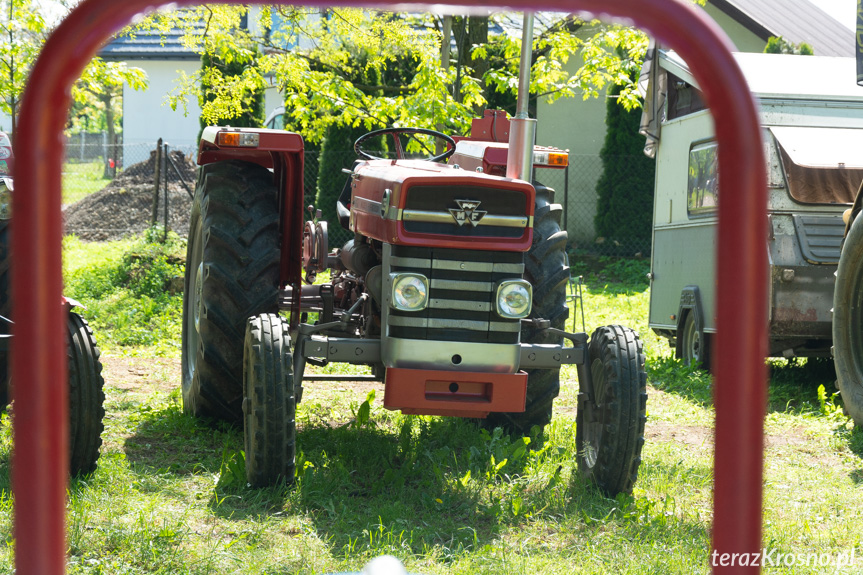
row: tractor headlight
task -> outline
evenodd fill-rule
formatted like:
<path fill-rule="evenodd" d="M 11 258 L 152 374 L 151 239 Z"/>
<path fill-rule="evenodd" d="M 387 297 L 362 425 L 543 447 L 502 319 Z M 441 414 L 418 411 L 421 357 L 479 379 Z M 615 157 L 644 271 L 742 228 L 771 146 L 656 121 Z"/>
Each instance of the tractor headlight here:
<path fill-rule="evenodd" d="M 13 186 L 11 178 L 0 178 L 0 220 L 7 220 L 11 219 L 12 201 L 12 196 Z"/>
<path fill-rule="evenodd" d="M 532 302 L 532 287 L 526 280 L 508 280 L 500 283 L 497 290 L 496 304 L 497 308 L 497 313 L 502 317 L 511 319 L 524 318 L 528 316 L 531 310 Z"/>
<path fill-rule="evenodd" d="M 419 311 L 426 308 L 428 303 L 429 286 L 427 278 L 421 274 L 407 273 L 400 273 L 396 274 L 392 274 L 392 306 L 396 309 L 404 311 Z"/>

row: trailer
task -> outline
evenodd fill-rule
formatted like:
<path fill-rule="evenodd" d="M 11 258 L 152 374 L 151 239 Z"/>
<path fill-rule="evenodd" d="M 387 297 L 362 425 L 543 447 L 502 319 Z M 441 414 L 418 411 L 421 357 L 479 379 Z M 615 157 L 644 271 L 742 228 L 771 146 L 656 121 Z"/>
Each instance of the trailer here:
<path fill-rule="evenodd" d="M 751 249 L 765 249 L 769 260 L 769 356 L 830 356 L 833 285 L 844 228 L 842 214 L 853 201 L 863 175 L 863 90 L 853 82 L 854 59 L 850 58 L 740 53 L 734 55 L 759 103 L 763 142 L 763 160 L 768 176 L 768 232 L 761 245 L 752 244 Z M 711 363 L 711 345 L 717 323 L 716 243 L 720 190 L 714 122 L 701 91 L 687 64 L 675 52 L 658 50 L 652 91 L 664 90 L 666 98 L 658 113 L 648 146 L 655 154 L 656 166 L 649 326 L 658 334 L 667 338 L 679 357 L 687 363 L 697 362 L 707 369 Z"/>

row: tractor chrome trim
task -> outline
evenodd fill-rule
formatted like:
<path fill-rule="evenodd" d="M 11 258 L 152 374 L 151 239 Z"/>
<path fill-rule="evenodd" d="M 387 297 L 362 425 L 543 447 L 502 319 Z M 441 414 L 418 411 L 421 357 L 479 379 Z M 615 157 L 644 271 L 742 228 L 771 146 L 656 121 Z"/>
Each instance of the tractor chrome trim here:
<path fill-rule="evenodd" d="M 376 215 L 380 215 L 382 206 L 381 202 L 376 201 L 361 197 L 355 197 L 352 202 L 352 207 L 356 210 L 363 213 Z"/>
<path fill-rule="evenodd" d="M 475 320 L 430 318 L 398 316 L 391 314 L 389 317 L 389 325 L 394 326 L 417 328 L 446 329 L 458 329 L 474 331 L 484 331 L 507 332 L 512 333 L 520 331 L 520 322 L 493 322 Z"/>
<path fill-rule="evenodd" d="M 488 312 L 492 311 L 492 306 L 491 302 L 485 302 L 469 301 L 435 298 L 430 300 L 428 307 L 430 309 L 445 309 L 467 311 Z"/>
<path fill-rule="evenodd" d="M 462 291 L 481 292 L 490 292 L 494 289 L 494 285 L 490 282 L 478 282 L 440 279 L 431 279 L 430 286 L 433 289 L 438 289 Z"/>
<path fill-rule="evenodd" d="M 524 272 L 524 263 L 516 264 L 485 262 L 481 262 L 462 260 L 454 260 L 436 259 L 433 261 L 427 258 L 422 258 L 391 256 L 391 266 L 402 268 L 402 267 L 426 270 L 430 269 L 456 271 L 488 273 L 510 273 L 521 277 Z"/>
<path fill-rule="evenodd" d="M 442 224 L 452 225 L 454 222 L 454 216 L 449 212 L 443 212 L 419 210 L 398 210 L 395 218 L 401 221 L 407 221 Z M 490 226 L 513 228 L 524 228 L 533 226 L 533 216 L 498 216 L 489 214 L 485 214 L 480 220 L 473 224 L 475 227 Z"/>
<path fill-rule="evenodd" d="M 401 257 L 396 256 L 392 256 L 390 259 L 391 266 L 398 267 L 413 268 L 427 270 L 431 268 L 431 260 L 427 258 Z"/>
<path fill-rule="evenodd" d="M 517 344 L 499 344 L 439 341 L 435 340 L 415 340 L 386 337 L 382 339 L 383 347 L 383 363 L 388 367 L 419 369 L 448 370 L 462 372 L 514 373 L 518 371 L 522 348 Z M 459 363 L 452 363 L 457 356 Z"/>

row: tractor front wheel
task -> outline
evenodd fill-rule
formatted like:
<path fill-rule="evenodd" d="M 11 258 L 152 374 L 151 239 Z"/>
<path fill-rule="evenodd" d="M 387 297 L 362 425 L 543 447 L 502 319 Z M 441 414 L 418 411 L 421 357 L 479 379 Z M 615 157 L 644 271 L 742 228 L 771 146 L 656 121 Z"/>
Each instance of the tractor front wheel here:
<path fill-rule="evenodd" d="M 836 275 L 833 308 L 833 353 L 838 385 L 845 409 L 857 426 L 863 426 L 863 217 L 858 215 L 852 224 L 843 245 Z"/>
<path fill-rule="evenodd" d="M 67 343 L 70 417 L 69 422 L 69 437 L 70 471 L 72 475 L 86 474 L 95 470 L 99 456 L 99 449 L 102 443 L 101 434 L 103 430 L 104 400 L 102 365 L 99 358 L 100 354 L 89 325 L 82 317 L 69 311 L 67 321 L 68 338 Z"/>
<path fill-rule="evenodd" d="M 243 409 L 244 415 L 245 459 L 247 480 L 252 486 L 261 487 L 284 481 L 289 483 L 293 481 L 295 466 L 295 420 L 296 398 L 293 382 L 289 324 L 276 314 L 262 314 L 248 320 L 245 339 L 243 367 L 244 391 Z"/>
<path fill-rule="evenodd" d="M 184 409 L 190 413 L 239 423 L 241 419 L 243 390 L 242 377 L 243 344 L 247 318 L 257 314 L 276 311 L 280 263 L 278 197 L 272 174 L 260 165 L 230 159 L 201 167 L 191 213 L 185 275 L 182 332 L 182 386 Z"/>
<path fill-rule="evenodd" d="M 576 436 L 578 468 L 582 475 L 590 479 L 605 493 L 612 496 L 622 492 L 631 493 L 641 460 L 646 416 L 646 381 L 645 358 L 639 337 L 632 329 L 619 326 L 609 326 L 596 329 L 588 344 L 588 363 L 584 368 L 590 372 L 590 386 L 580 381 L 576 422 Z"/>

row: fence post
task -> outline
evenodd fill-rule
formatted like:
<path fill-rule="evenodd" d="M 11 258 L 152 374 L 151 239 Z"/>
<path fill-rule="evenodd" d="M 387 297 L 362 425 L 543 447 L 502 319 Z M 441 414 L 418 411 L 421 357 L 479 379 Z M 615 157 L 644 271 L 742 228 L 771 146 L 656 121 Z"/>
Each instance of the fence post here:
<path fill-rule="evenodd" d="M 80 156 L 80 160 L 83 164 L 84 160 L 85 152 L 84 153 L 85 147 L 85 137 L 84 139 L 85 131 L 84 133 L 83 131 L 78 133 L 80 145 L 79 148 Z"/>
<path fill-rule="evenodd" d="M 159 138 L 155 152 L 154 163 L 155 176 L 154 181 L 154 192 L 152 210 L 151 227 L 155 227 L 157 222 L 159 202 L 160 174 L 161 161 L 162 139 Z"/>

